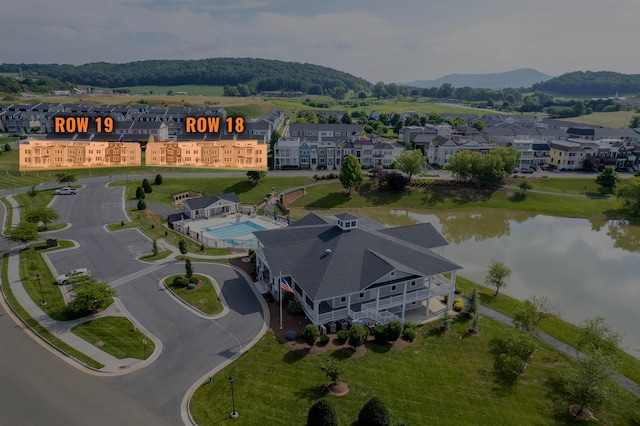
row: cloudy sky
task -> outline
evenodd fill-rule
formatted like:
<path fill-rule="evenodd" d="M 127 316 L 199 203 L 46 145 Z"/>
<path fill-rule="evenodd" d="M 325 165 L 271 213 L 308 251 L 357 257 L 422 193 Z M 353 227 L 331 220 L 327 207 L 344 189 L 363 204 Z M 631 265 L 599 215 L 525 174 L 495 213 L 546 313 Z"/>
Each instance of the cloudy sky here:
<path fill-rule="evenodd" d="M 256 57 L 318 64 L 348 72 L 371 81 L 404 82 L 421 79 L 434 79 L 450 73 L 489 73 L 529 67 L 551 75 L 578 70 L 606 70 L 640 74 L 640 53 L 639 46 L 640 0 L 436 0 L 357 1 L 245 0 L 229 1 L 205 0 L 4 0 L 0 12 L 0 63 L 50 63 L 125 62 L 148 59 L 195 59 L 215 57 Z"/>

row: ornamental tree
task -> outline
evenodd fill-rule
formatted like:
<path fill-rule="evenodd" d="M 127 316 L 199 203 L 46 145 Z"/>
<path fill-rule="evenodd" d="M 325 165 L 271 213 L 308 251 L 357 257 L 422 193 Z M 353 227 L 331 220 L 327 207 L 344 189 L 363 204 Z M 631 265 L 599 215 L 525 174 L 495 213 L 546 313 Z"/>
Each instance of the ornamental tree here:
<path fill-rule="evenodd" d="M 490 265 L 487 275 L 485 279 L 485 285 L 496 288 L 496 292 L 493 297 L 497 297 L 500 289 L 507 286 L 508 282 L 507 281 L 512 273 L 511 269 L 506 266 L 501 262 L 493 261 Z"/>
<path fill-rule="evenodd" d="M 603 170 L 596 178 L 596 183 L 607 190 L 612 191 L 616 187 L 620 180 L 620 179 L 615 170 L 615 166 L 605 166 Z"/>
<path fill-rule="evenodd" d="M 339 177 L 339 179 L 344 188 L 348 190 L 349 196 L 351 195 L 352 189 L 360 186 L 364 180 L 364 174 L 361 166 L 356 156 L 350 154 L 344 158 Z"/>
<path fill-rule="evenodd" d="M 38 225 L 38 223 L 42 222 L 44 226 L 44 229 L 47 229 L 47 225 L 51 222 L 56 220 L 60 217 L 58 213 L 53 209 L 48 207 L 43 206 L 39 206 L 31 209 L 26 212 L 25 216 L 25 220 L 32 223 Z"/>
<path fill-rule="evenodd" d="M 395 158 L 395 168 L 396 168 L 408 174 L 410 180 L 413 174 L 420 173 L 427 162 L 426 158 L 420 149 L 414 149 L 416 150 L 406 151 L 401 155 Z"/>
<path fill-rule="evenodd" d="M 7 235 L 7 239 L 14 242 L 20 242 L 25 244 L 25 250 L 27 247 L 27 243 L 33 241 L 37 240 L 39 237 L 38 228 L 36 224 L 27 221 L 23 221 L 9 230 L 6 231 Z"/>

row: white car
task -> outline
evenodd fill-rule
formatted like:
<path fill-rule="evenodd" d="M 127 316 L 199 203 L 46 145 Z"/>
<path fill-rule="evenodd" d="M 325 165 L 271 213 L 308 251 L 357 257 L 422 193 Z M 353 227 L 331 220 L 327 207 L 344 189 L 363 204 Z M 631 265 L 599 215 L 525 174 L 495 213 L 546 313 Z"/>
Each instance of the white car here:
<path fill-rule="evenodd" d="M 66 195 L 75 194 L 77 193 L 77 189 L 69 187 L 62 187 L 64 188 L 57 189 L 55 192 L 56 195 Z"/>
<path fill-rule="evenodd" d="M 61 275 L 57 277 L 56 282 L 57 284 L 62 285 L 67 284 L 69 279 L 74 276 L 91 276 L 91 272 L 86 268 L 80 268 L 71 271 L 66 274 Z"/>

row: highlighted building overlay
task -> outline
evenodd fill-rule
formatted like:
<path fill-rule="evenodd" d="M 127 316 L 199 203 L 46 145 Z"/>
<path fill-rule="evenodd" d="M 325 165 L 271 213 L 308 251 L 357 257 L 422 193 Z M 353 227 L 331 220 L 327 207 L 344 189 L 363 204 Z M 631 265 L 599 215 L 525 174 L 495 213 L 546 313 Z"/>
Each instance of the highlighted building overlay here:
<path fill-rule="evenodd" d="M 101 167 L 141 166 L 141 146 L 137 143 L 107 142 L 60 140 L 36 140 L 32 139 L 19 145 L 19 171 L 54 169 Z"/>
<path fill-rule="evenodd" d="M 258 145 L 258 140 L 219 140 L 217 141 L 193 141 L 171 142 L 149 142 L 146 147 L 146 166 L 155 166 L 198 167 L 209 168 L 234 168 L 258 170 L 267 170 L 267 145 Z"/>

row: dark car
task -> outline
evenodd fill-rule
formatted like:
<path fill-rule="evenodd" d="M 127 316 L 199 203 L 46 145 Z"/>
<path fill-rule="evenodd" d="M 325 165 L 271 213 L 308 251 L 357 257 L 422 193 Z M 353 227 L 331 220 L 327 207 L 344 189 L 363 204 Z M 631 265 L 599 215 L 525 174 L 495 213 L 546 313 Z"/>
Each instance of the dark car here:
<path fill-rule="evenodd" d="M 532 174 L 534 173 L 534 169 L 530 168 L 523 168 L 521 171 L 521 173 L 528 174 Z"/>

